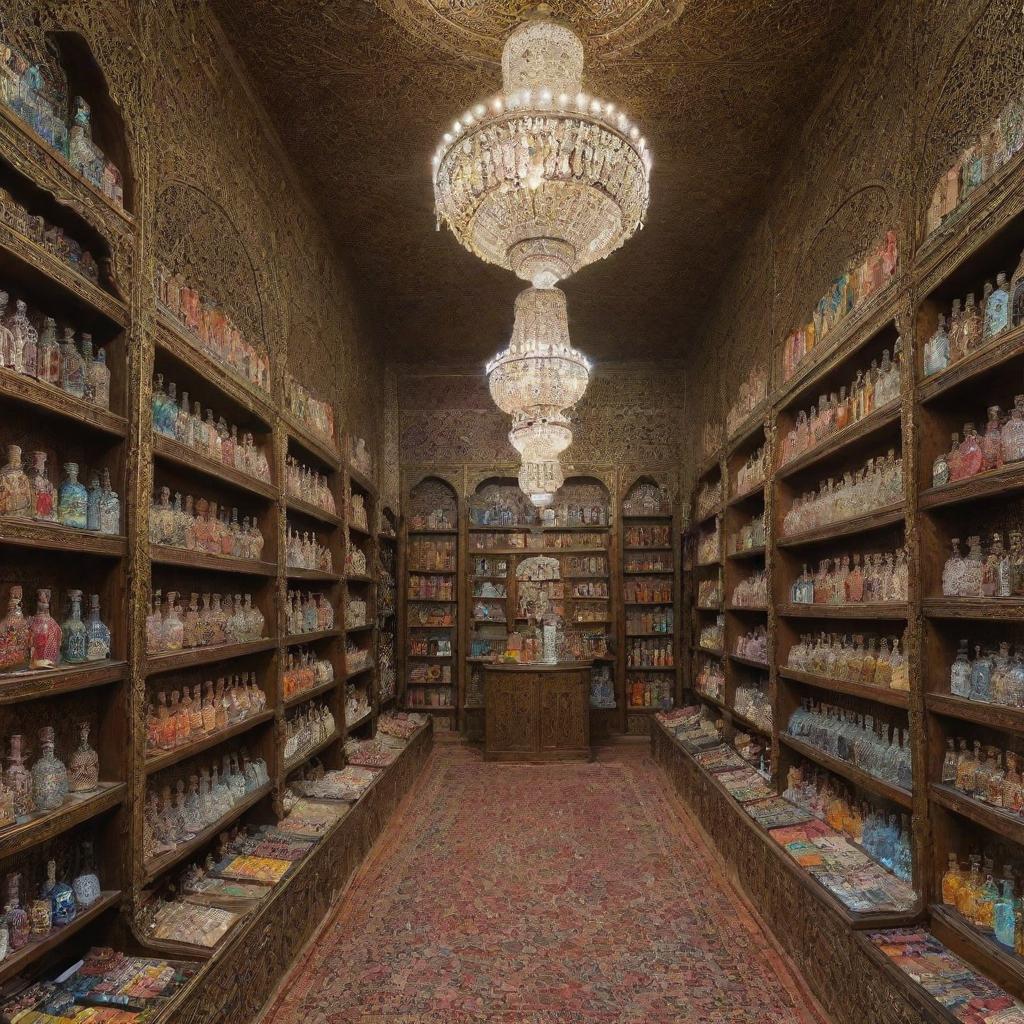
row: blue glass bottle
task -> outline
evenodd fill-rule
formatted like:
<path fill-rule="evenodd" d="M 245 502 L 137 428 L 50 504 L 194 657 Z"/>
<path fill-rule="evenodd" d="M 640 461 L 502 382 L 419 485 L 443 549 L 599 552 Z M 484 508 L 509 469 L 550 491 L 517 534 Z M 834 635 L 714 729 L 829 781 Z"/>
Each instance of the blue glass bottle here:
<path fill-rule="evenodd" d="M 104 660 L 110 657 L 111 647 L 111 634 L 109 628 L 100 620 L 100 601 L 98 593 L 90 596 L 90 611 L 86 625 L 87 645 L 87 661 L 91 662 Z"/>
<path fill-rule="evenodd" d="M 88 522 L 87 508 L 88 504 L 88 496 L 85 486 L 78 481 L 78 464 L 68 462 L 65 466 L 66 479 L 60 488 L 58 514 L 59 521 L 62 525 L 79 529 L 86 529 Z"/>
<path fill-rule="evenodd" d="M 1015 904 L 1012 879 L 1007 878 L 1002 881 L 1003 890 L 1001 895 L 996 901 L 994 911 L 994 930 L 996 940 L 1005 947 L 1011 950 L 1015 949 Z"/>
<path fill-rule="evenodd" d="M 43 895 L 51 901 L 51 922 L 54 927 L 62 927 L 74 920 L 77 912 L 77 906 L 72 888 L 65 882 L 56 880 L 56 863 L 52 858 L 48 863 L 47 880 L 43 888 Z"/>

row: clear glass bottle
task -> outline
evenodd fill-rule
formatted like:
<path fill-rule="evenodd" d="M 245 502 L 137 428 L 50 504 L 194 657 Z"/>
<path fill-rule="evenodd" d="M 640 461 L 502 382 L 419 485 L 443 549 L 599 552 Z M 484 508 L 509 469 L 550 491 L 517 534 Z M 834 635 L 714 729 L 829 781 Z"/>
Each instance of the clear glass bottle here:
<path fill-rule="evenodd" d="M 76 876 L 72 882 L 72 889 L 79 908 L 86 909 L 96 902 L 102 891 L 94 864 L 93 845 L 91 841 L 83 841 L 81 845 Z"/>
<path fill-rule="evenodd" d="M 8 462 L 0 471 L 0 516 L 24 518 L 33 518 L 33 509 L 31 484 L 23 469 L 21 446 L 11 444 L 8 448 Z"/>
<path fill-rule="evenodd" d="M 86 395 L 86 370 L 85 361 L 75 345 L 73 328 L 65 328 L 65 334 L 63 343 L 60 349 L 60 377 L 59 381 L 61 389 L 76 398 L 84 399 Z"/>
<path fill-rule="evenodd" d="M 39 733 L 41 753 L 39 758 L 32 767 L 33 797 L 36 805 L 40 811 L 52 811 L 60 808 L 66 799 L 69 789 L 68 773 L 64 764 L 54 754 L 55 741 L 53 726 L 44 726 Z"/>
<path fill-rule="evenodd" d="M 91 594 L 90 599 L 90 607 L 86 625 L 87 647 L 87 653 L 86 660 L 90 662 L 102 661 L 110 657 L 111 647 L 111 634 L 109 629 L 100 619 L 100 599 L 98 594 Z"/>
<path fill-rule="evenodd" d="M 70 793 L 88 793 L 96 791 L 99 786 L 99 761 L 97 752 L 89 746 L 89 738 L 90 726 L 87 721 L 79 724 L 80 744 L 71 757 L 68 772 Z"/>
<path fill-rule="evenodd" d="M 47 316 L 37 342 L 36 369 L 35 375 L 40 381 L 59 387 L 61 383 L 61 352 L 57 337 L 55 320 Z"/>
<path fill-rule="evenodd" d="M 81 606 L 82 592 L 78 590 L 68 590 L 69 608 L 68 616 L 62 625 L 62 660 L 68 664 L 80 664 L 88 661 L 88 639 L 87 628 L 81 617 Z"/>
<path fill-rule="evenodd" d="M 27 912 L 21 907 L 20 898 L 20 874 L 14 872 L 8 876 L 8 896 L 5 910 L 9 934 L 10 949 L 15 951 L 26 946 L 30 940 L 31 934 L 31 924 Z"/>

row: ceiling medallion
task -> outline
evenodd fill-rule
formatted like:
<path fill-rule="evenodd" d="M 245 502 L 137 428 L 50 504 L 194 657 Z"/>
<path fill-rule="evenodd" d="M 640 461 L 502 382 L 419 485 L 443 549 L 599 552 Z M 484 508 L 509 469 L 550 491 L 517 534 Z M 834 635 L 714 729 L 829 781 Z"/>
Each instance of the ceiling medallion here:
<path fill-rule="evenodd" d="M 526 18 L 537 5 L 534 0 L 383 0 L 376 0 L 379 7 L 419 42 L 428 41 L 458 58 L 497 63 L 509 32 Z M 589 54 L 602 57 L 621 57 L 654 34 L 672 25 L 685 7 L 687 0 L 551 0 L 550 9 L 554 17 L 571 25 L 584 43 Z"/>
<path fill-rule="evenodd" d="M 486 103 L 480 103 L 456 120 L 435 154 L 433 179 L 438 220 L 448 225 L 463 246 L 487 262 L 502 266 L 533 285 L 517 297 L 514 333 L 509 348 L 487 365 L 489 384 L 496 405 L 514 418 L 510 440 L 524 458 L 520 484 L 540 508 L 551 503 L 562 475 L 556 460 L 573 439 L 566 414 L 586 392 L 590 366 L 570 343 L 565 297 L 555 284 L 617 249 L 641 227 L 649 203 L 650 153 L 638 127 L 612 105 L 582 92 L 584 50 L 578 35 L 549 16 L 550 9 L 543 4 L 508 34 L 502 54 L 503 91 Z"/>

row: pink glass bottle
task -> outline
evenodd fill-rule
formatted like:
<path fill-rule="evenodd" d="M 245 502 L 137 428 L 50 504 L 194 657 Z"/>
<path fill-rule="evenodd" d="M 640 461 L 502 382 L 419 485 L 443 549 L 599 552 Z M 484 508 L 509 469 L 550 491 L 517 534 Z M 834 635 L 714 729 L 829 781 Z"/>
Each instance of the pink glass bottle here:
<path fill-rule="evenodd" d="M 38 451 L 33 453 L 34 468 L 32 477 L 30 482 L 32 495 L 32 509 L 34 518 L 38 521 L 51 522 L 57 522 L 56 497 L 55 488 L 46 473 L 46 460 L 48 455 L 44 452 Z"/>
<path fill-rule="evenodd" d="M 60 662 L 60 655 L 62 636 L 61 628 L 51 616 L 49 610 L 51 593 L 49 589 L 39 589 L 37 593 L 37 610 L 30 622 L 31 664 L 32 669 L 43 669 L 56 667 Z"/>
<path fill-rule="evenodd" d="M 1000 410 L 998 406 L 993 406 L 988 409 L 988 420 L 985 433 L 982 440 L 983 466 L 984 470 L 991 470 L 1000 468 L 1003 464 L 1002 439 L 1000 423 Z"/>
<path fill-rule="evenodd" d="M 30 626 L 22 611 L 22 586 L 14 585 L 10 588 L 7 614 L 0 623 L 0 672 L 16 671 L 27 668 L 29 664 L 30 641 L 29 643 Z"/>

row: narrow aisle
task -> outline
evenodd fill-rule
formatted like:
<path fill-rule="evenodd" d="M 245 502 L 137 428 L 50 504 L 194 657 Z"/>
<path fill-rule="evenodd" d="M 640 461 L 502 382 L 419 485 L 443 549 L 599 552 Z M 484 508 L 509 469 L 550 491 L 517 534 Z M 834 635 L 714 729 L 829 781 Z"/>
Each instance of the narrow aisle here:
<path fill-rule="evenodd" d="M 484 763 L 474 752 L 441 745 L 436 748 L 415 791 L 391 822 L 335 912 L 274 999 L 261 1024 L 651 1024 L 821 1024 L 793 974 L 739 899 L 644 747 L 615 747 L 593 764 L 522 766 Z"/>

